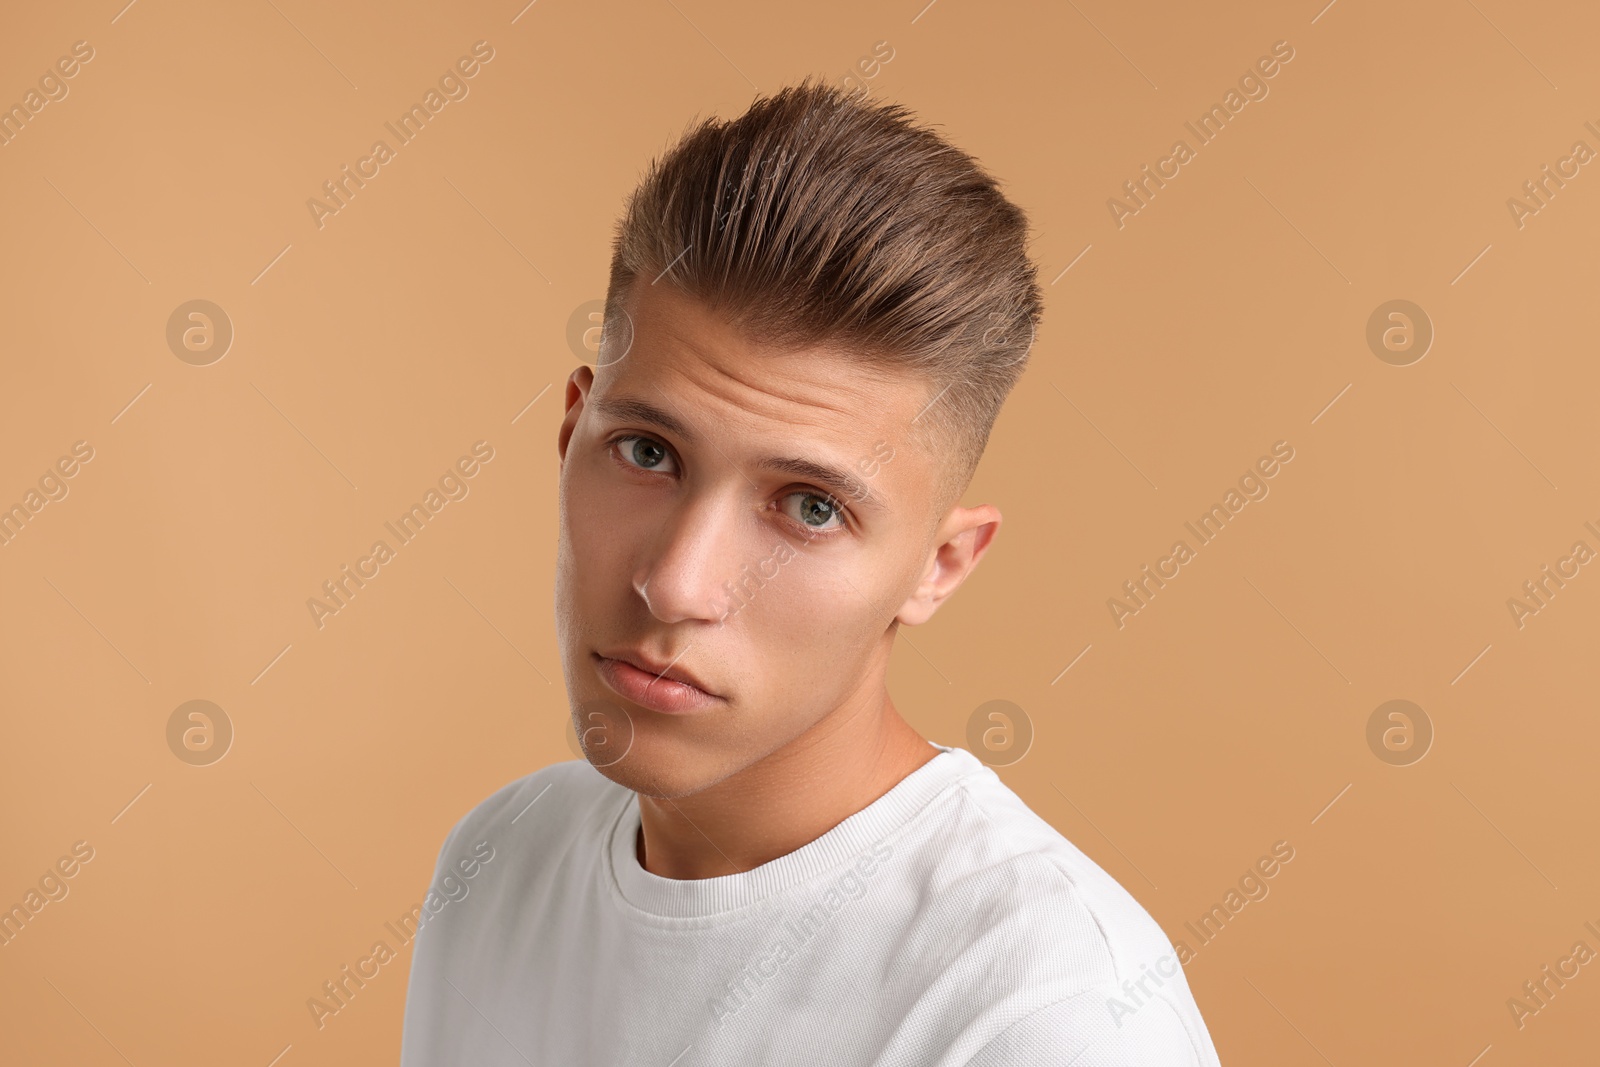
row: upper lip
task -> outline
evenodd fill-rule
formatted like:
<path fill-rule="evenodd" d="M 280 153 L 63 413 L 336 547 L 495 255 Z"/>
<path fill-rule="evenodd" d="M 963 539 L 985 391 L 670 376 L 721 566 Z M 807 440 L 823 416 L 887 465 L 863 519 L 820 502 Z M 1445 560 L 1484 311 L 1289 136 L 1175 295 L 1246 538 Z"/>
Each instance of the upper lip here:
<path fill-rule="evenodd" d="M 598 653 L 606 658 L 628 663 L 637 668 L 662 677 L 692 686 L 710 695 L 717 695 L 693 673 L 679 666 L 669 666 L 674 660 L 659 661 L 635 649 L 620 649 L 614 651 Z"/>

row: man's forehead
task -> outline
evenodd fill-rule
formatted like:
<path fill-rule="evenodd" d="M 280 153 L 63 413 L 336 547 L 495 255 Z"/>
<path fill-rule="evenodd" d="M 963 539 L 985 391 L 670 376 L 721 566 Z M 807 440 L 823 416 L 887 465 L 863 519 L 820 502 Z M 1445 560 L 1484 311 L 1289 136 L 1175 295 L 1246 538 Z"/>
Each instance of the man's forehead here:
<path fill-rule="evenodd" d="M 628 320 L 625 355 L 605 365 L 619 367 L 636 355 L 659 368 L 683 364 L 686 356 L 776 396 L 792 388 L 794 401 L 827 407 L 829 393 L 882 399 L 889 393 L 923 396 L 916 409 L 931 395 L 926 381 L 910 371 L 867 359 L 841 341 L 830 340 L 804 346 L 767 343 L 745 334 L 728 316 L 665 281 L 656 284 L 637 279 L 623 301 Z"/>
<path fill-rule="evenodd" d="M 634 322 L 628 355 L 605 365 L 622 379 L 634 379 L 638 388 L 655 388 L 671 381 L 726 395 L 743 409 L 792 406 L 802 410 L 784 413 L 786 417 L 805 417 L 812 408 L 825 420 L 828 413 L 858 421 L 864 412 L 876 413 L 913 404 L 925 391 L 925 385 L 911 374 L 866 361 L 835 342 L 781 347 L 750 339 L 716 317 L 702 311 L 676 315 L 645 318 Z"/>

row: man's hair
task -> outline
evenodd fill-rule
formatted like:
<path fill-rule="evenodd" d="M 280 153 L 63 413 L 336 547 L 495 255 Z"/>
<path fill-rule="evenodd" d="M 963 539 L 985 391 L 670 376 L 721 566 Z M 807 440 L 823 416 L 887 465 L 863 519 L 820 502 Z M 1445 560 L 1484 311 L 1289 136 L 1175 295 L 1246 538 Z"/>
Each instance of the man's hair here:
<path fill-rule="evenodd" d="M 1042 294 L 1026 251 L 1027 219 L 975 160 L 930 129 L 915 125 L 908 110 L 810 78 L 755 101 L 738 119 L 693 122 L 675 146 L 651 165 L 627 202 L 614 237 L 605 320 L 610 335 L 633 283 L 667 283 L 719 314 L 751 342 L 778 350 L 823 347 L 885 376 L 913 371 L 929 383 L 929 405 L 906 431 L 923 446 L 947 449 L 939 492 L 942 513 L 967 487 L 1003 403 L 1024 368 L 1042 312 Z"/>

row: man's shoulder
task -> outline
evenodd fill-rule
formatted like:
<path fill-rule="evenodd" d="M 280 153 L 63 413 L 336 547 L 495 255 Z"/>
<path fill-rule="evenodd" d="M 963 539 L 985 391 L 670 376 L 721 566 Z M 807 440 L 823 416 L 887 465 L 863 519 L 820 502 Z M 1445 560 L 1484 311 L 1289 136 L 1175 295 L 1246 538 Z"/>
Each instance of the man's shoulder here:
<path fill-rule="evenodd" d="M 1018 1062 L 1043 1049 L 1072 1049 L 1084 1065 L 1144 1062 L 1213 1064 L 1215 1055 L 1170 939 L 1133 893 L 1148 886 L 1139 870 L 1128 863 L 1130 886 L 1125 886 L 1034 810 L 988 767 L 977 766 L 961 777 L 943 816 L 930 822 L 927 875 L 941 905 L 918 919 L 939 932 L 939 939 L 917 937 L 940 976 L 930 993 L 949 975 L 991 974 L 1002 964 L 1009 977 L 991 990 L 982 1027 L 997 1035 L 981 1064 Z"/>
<path fill-rule="evenodd" d="M 547 845 L 556 837 L 581 832 L 589 819 L 600 815 L 611 799 L 619 800 L 630 792 L 603 776 L 587 760 L 572 760 L 553 763 L 501 786 L 456 820 L 441 849 L 441 860 L 453 842 L 500 837 L 515 833 L 520 841 L 537 838 Z"/>
<path fill-rule="evenodd" d="M 959 939 L 975 947 L 992 945 L 1026 968 L 1030 982 L 1046 985 L 1057 999 L 1092 989 L 1116 988 L 1162 963 L 1162 971 L 1177 970 L 1175 949 L 1165 932 L 1135 896 L 1135 890 L 1149 889 L 1138 869 L 1128 865 L 1130 884 L 1125 886 L 1034 810 L 985 766 L 962 777 L 951 807 L 929 827 L 927 874 L 942 897 L 960 905 L 956 919 L 964 928 Z"/>
<path fill-rule="evenodd" d="M 968 830 L 943 853 L 944 862 L 977 874 L 1004 905 L 1026 912 L 1043 936 L 1062 935 L 1099 942 L 1108 956 L 1120 956 L 1130 951 L 1171 950 L 1164 933 L 1130 890 L 1027 804 L 987 767 L 961 778 L 959 817 Z M 1130 884 L 1136 889 L 1144 888 L 1143 874 L 1131 866 Z"/>

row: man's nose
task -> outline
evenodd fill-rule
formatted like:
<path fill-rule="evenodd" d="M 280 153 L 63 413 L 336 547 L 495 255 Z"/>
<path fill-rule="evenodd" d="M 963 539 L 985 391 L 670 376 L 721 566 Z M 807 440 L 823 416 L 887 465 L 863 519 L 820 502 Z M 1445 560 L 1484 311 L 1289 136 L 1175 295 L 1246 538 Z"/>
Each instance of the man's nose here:
<path fill-rule="evenodd" d="M 708 497 L 698 500 L 689 499 L 668 516 L 654 535 L 633 576 L 633 588 L 642 597 L 653 616 L 664 623 L 701 620 L 718 621 L 728 612 L 724 584 L 739 572 L 738 553 L 742 525 L 750 520 L 731 502 Z"/>

